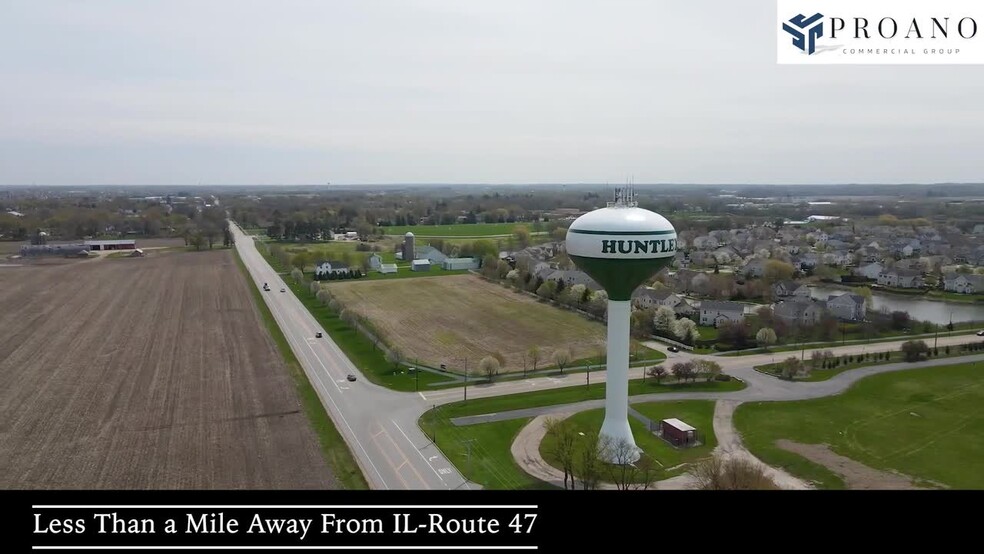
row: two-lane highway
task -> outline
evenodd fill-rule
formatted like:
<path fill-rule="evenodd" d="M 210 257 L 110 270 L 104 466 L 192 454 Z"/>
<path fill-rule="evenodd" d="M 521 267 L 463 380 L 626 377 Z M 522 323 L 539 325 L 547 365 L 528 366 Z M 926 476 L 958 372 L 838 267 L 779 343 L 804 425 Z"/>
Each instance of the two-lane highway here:
<path fill-rule="evenodd" d="M 361 467 L 372 489 L 458 489 L 473 488 L 419 429 L 415 421 L 430 406 L 418 394 L 394 392 L 369 382 L 344 354 L 294 294 L 278 292 L 287 286 L 257 251 L 254 241 L 236 226 L 232 225 L 238 252 L 258 289 L 268 282 L 271 291 L 260 291 L 309 379 Z M 347 380 L 349 373 L 357 376 L 355 383 Z M 323 338 L 314 338 L 318 331 L 323 331 Z"/>

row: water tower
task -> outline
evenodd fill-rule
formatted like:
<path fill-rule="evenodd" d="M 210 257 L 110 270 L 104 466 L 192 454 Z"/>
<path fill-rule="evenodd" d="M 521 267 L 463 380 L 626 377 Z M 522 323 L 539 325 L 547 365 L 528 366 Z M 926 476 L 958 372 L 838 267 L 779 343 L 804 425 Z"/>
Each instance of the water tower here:
<path fill-rule="evenodd" d="M 657 272 L 671 263 L 676 251 L 676 232 L 670 222 L 661 215 L 638 207 L 631 188 L 616 189 L 614 200 L 604 208 L 587 213 L 573 222 L 566 235 L 566 250 L 572 261 L 602 286 L 608 294 L 607 327 L 607 384 L 604 422 L 601 429 L 602 439 L 625 440 L 636 447 L 628 422 L 628 374 L 630 339 L 630 299 L 634 290 Z M 638 449 L 633 458 L 638 457 Z"/>

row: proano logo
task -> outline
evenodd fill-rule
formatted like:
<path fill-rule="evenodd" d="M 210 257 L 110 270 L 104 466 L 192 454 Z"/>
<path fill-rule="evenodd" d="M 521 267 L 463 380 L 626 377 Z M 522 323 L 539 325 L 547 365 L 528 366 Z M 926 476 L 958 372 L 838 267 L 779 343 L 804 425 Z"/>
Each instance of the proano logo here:
<path fill-rule="evenodd" d="M 822 20 L 823 16 L 821 13 L 817 13 L 808 18 L 802 14 L 798 14 L 787 22 L 783 23 L 782 28 L 793 37 L 792 44 L 809 55 L 815 54 L 816 40 L 823 35 L 823 24 Z"/>

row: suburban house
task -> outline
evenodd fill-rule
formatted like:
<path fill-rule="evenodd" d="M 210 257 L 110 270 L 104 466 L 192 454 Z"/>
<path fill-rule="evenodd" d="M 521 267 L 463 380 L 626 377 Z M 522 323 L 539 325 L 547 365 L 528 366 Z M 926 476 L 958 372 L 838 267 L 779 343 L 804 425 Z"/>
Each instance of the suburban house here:
<path fill-rule="evenodd" d="M 863 277 L 868 279 L 877 280 L 879 276 L 885 269 L 883 265 L 877 262 L 875 262 L 859 266 L 854 271 L 855 276 Z"/>
<path fill-rule="evenodd" d="M 674 309 L 679 303 L 683 302 L 683 298 L 675 294 L 669 289 L 661 289 L 657 290 L 646 287 L 640 287 L 633 292 L 632 301 L 635 306 L 642 309 L 655 308 L 662 306 L 666 306 Z"/>
<path fill-rule="evenodd" d="M 775 316 L 788 322 L 807 325 L 817 324 L 823 315 L 824 309 L 823 304 L 809 300 L 791 299 L 776 304 L 773 309 Z"/>
<path fill-rule="evenodd" d="M 537 268 L 534 272 L 535 276 L 541 278 L 545 281 L 550 281 L 563 282 L 564 286 L 572 286 L 580 284 L 592 290 L 601 290 L 600 285 L 584 272 L 579 270 L 563 270 L 550 268 L 548 264 L 546 268 L 541 267 L 539 263 Z"/>
<path fill-rule="evenodd" d="M 323 278 L 330 274 L 341 274 L 345 273 L 347 274 L 350 269 L 348 265 L 338 261 L 319 261 L 316 265 L 315 272 L 316 278 Z"/>
<path fill-rule="evenodd" d="M 694 249 L 701 250 L 711 250 L 718 247 L 719 245 L 718 241 L 714 238 L 705 235 L 705 236 L 696 237 L 693 241 L 692 245 Z"/>
<path fill-rule="evenodd" d="M 775 297 L 787 297 L 794 296 L 806 298 L 810 298 L 810 289 L 806 285 L 790 280 L 782 280 L 773 285 L 773 293 Z"/>
<path fill-rule="evenodd" d="M 746 263 L 741 270 L 742 275 L 751 278 L 759 278 L 763 277 L 767 260 L 759 258 L 754 258 Z"/>
<path fill-rule="evenodd" d="M 826 303 L 826 307 L 830 313 L 839 319 L 851 321 L 864 321 L 866 313 L 866 306 L 864 297 L 856 294 L 849 293 L 836 296 L 830 296 Z"/>
<path fill-rule="evenodd" d="M 919 288 L 923 286 L 923 281 L 922 274 L 919 270 L 905 269 L 889 269 L 881 272 L 878 276 L 877 284 L 881 285 L 902 288 Z"/>
<path fill-rule="evenodd" d="M 368 259 L 368 263 L 370 268 L 378 271 L 382 265 L 382 261 L 381 257 L 377 254 L 372 254 Z"/>
<path fill-rule="evenodd" d="M 686 299 L 681 297 L 680 302 L 673 306 L 674 311 L 678 317 L 689 317 L 696 314 L 698 310 L 691 302 Z"/>
<path fill-rule="evenodd" d="M 716 327 L 725 321 L 738 322 L 742 321 L 744 312 L 744 305 L 737 302 L 706 300 L 701 302 L 700 309 L 700 319 L 699 324 L 707 326 L 712 326 Z"/>
<path fill-rule="evenodd" d="M 972 294 L 984 292 L 984 275 L 964 274 L 949 274 L 944 276 L 944 287 L 946 291 L 955 292 L 965 294 Z"/>
<path fill-rule="evenodd" d="M 647 309 L 659 306 L 659 303 L 666 294 L 672 294 L 672 291 L 660 290 L 659 291 L 646 287 L 639 287 L 632 293 L 631 300 L 634 307 L 641 309 Z"/>
<path fill-rule="evenodd" d="M 801 269 L 811 269 L 816 267 L 820 261 L 818 255 L 814 252 L 806 252 L 800 256 L 797 260 L 798 264 Z"/>

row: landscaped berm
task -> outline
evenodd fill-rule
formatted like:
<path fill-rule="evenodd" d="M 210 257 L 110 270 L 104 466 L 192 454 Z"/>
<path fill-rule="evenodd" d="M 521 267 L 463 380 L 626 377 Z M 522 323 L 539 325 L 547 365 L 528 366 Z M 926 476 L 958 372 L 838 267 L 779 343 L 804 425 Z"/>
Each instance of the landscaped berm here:
<path fill-rule="evenodd" d="M 345 309 L 353 309 L 369 318 L 373 327 L 381 333 L 387 344 L 399 347 L 410 361 L 417 360 L 426 364 L 447 364 L 448 368 L 459 369 L 463 366 L 462 358 L 467 356 L 469 371 L 477 370 L 479 359 L 498 353 L 506 360 L 502 371 L 523 371 L 523 353 L 533 346 L 540 348 L 539 369 L 553 364 L 550 354 L 557 349 L 569 349 L 572 361 L 598 357 L 600 347 L 604 342 L 605 327 L 574 313 L 541 303 L 533 298 L 486 281 L 473 274 L 441 278 L 394 281 L 370 281 L 334 282 L 327 285 Z"/>

